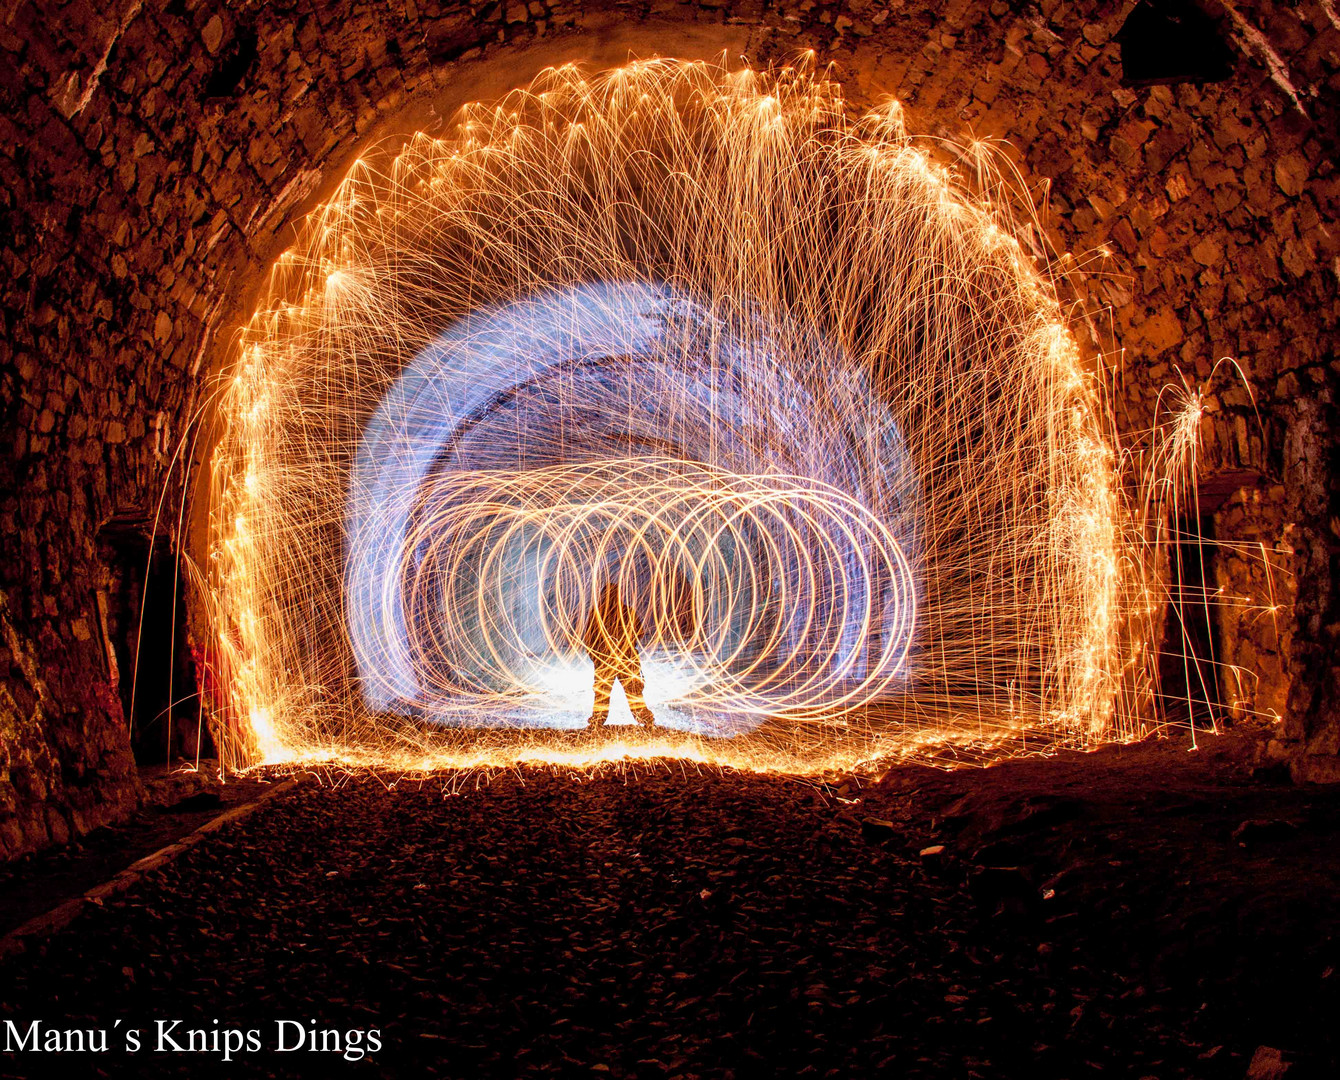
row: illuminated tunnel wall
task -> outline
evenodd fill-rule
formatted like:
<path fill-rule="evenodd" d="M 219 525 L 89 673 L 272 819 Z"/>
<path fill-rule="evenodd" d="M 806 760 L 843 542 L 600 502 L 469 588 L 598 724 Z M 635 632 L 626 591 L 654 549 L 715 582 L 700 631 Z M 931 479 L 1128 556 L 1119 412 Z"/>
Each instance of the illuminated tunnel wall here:
<path fill-rule="evenodd" d="M 664 59 L 590 74 L 568 65 L 500 101 L 467 107 L 454 139 L 414 138 L 398 155 L 365 156 L 276 266 L 271 294 L 249 325 L 223 409 L 230 428 L 218 451 L 212 570 L 230 704 L 269 755 L 396 752 L 423 744 L 426 728 L 577 727 L 590 709 L 591 673 L 579 626 L 609 580 L 652 624 L 643 648 L 649 698 L 665 727 L 704 736 L 736 735 L 766 725 L 768 752 L 824 760 L 859 729 L 866 753 L 1045 729 L 1063 738 L 1100 739 L 1126 731 L 1119 692 L 1138 693 L 1149 671 L 1118 659 L 1119 650 L 1143 650 L 1151 542 L 1130 525 L 1118 494 L 1116 445 L 1052 291 L 1014 238 L 1005 187 L 972 193 L 911 145 L 896 102 L 851 120 L 837 85 L 801 66 L 762 71 Z M 989 148 L 974 148 L 979 176 L 995 177 Z"/>

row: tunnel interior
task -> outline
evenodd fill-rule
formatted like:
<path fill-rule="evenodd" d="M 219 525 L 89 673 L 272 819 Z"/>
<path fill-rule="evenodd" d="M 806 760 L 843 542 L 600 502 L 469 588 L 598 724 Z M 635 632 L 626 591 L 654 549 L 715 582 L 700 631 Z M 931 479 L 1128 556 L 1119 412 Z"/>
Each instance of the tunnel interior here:
<path fill-rule="evenodd" d="M 16 732 L 42 732 L 13 775 L 47 777 L 15 788 L 5 843 L 22 852 L 49 835 L 114 818 L 136 799 L 129 771 L 132 731 L 166 741 L 164 672 L 201 734 L 172 714 L 170 756 L 189 756 L 192 742 L 238 765 L 257 759 L 253 711 L 230 702 L 236 629 L 221 628 L 210 598 L 212 481 L 224 381 L 239 369 L 236 330 L 258 309 L 299 229 L 370 161 L 392 162 L 414 139 L 456 139 L 461 105 L 501 100 L 550 65 L 579 61 L 596 73 L 651 54 L 711 59 L 747 54 L 755 68 L 827 62 L 844 110 L 856 118 L 894 97 L 916 149 L 996 212 L 1056 293 L 1085 370 L 1108 391 L 1102 407 L 1125 454 L 1176 415 L 1175 447 L 1197 425 L 1194 470 L 1177 477 L 1178 500 L 1198 491 L 1216 505 L 1198 517 L 1165 511 L 1199 537 L 1202 571 L 1184 543 L 1149 610 L 1146 639 L 1172 656 L 1137 661 L 1149 675 L 1113 695 L 1118 709 L 1157 730 L 1159 698 L 1191 728 L 1261 723 L 1269 754 L 1299 775 L 1327 775 L 1334 740 L 1330 683 L 1300 674 L 1327 665 L 1334 484 L 1328 473 L 1328 342 L 1330 161 L 1326 152 L 1325 25 L 1265 10 L 1138 4 L 1032 15 L 969 5 L 941 29 L 930 9 L 786 38 L 767 20 L 722 23 L 695 8 L 690 22 L 617 20 L 602 9 L 502 22 L 504 39 L 485 46 L 472 26 L 436 16 L 422 39 L 388 23 L 371 52 L 359 28 L 319 33 L 311 14 L 271 23 L 261 12 L 129 13 L 126 24 L 56 30 L 67 52 L 23 52 L 20 68 L 45 86 L 50 125 L 7 160 L 15 264 L 32 268 L 10 302 L 18 335 L 6 345 L 6 414 L 15 434 L 5 526 L 18 545 L 5 584 Z M 168 570 L 150 570 L 151 593 L 181 599 L 176 614 L 146 611 L 146 627 L 172 640 L 173 660 L 153 663 L 154 705 L 126 719 L 124 641 L 107 647 L 134 610 L 100 584 L 110 564 L 123 593 L 138 575 L 129 541 L 111 542 L 121 505 L 178 506 L 179 589 L 156 586 Z M 434 458 L 432 476 L 472 459 L 539 452 L 500 433 L 556 409 L 543 380 L 487 406 L 460 429 L 455 464 Z M 973 673 L 970 645 L 941 680 L 947 700 L 964 688 L 988 686 L 1005 708 L 1037 688 L 1000 670 Z M 622 454 L 686 451 L 646 424 L 622 433 Z M 1153 45 L 1186 58 L 1233 55 L 1233 63 L 1165 72 L 1139 50 Z M 83 168 L 112 179 L 92 204 L 79 186 Z M 961 450 L 946 446 L 920 466 L 922 485 Z M 1218 599 L 1168 614 L 1167 601 L 1201 589 Z M 46 203 L 53 232 L 38 233 L 20 208 Z M 279 103 L 290 79 L 333 92 Z M 161 49 L 182 50 L 172 69 L 135 66 Z M 77 297 L 65 265 L 91 267 Z M 924 631 L 934 603 L 913 583 Z M 970 631 L 934 638 L 952 649 L 975 638 Z M 593 418 L 572 413 L 556 425 L 572 432 Z M 61 776 L 80 776 L 79 794 L 62 795 Z M 630 187 L 635 202 L 649 190 L 647 177 Z M 345 570 L 329 564 L 333 596 Z M 894 426 L 921 430 L 909 413 Z"/>
<path fill-rule="evenodd" d="M 349 0 L 34 3 L 9 5 L 0 38 L 0 928 L 0 1072 L 38 1076 L 91 1042 L 110 1074 L 177 1075 L 216 1063 L 269 1078 L 342 1062 L 376 1075 L 1167 1077 L 1294 1080 L 1336 1075 L 1340 861 L 1340 483 L 1336 407 L 1340 376 L 1340 19 L 1331 0 L 890 0 L 350 4 Z M 615 674 L 607 724 L 593 722 Z"/>
<path fill-rule="evenodd" d="M 234 698 L 226 704 L 269 762 L 286 753 L 415 753 L 425 728 L 387 724 L 388 713 L 456 728 L 580 726 L 588 707 L 573 695 L 589 679 L 576 629 L 608 581 L 645 610 L 647 683 L 668 729 L 712 737 L 766 727 L 756 762 L 823 769 L 823 730 L 856 740 L 834 752 L 875 755 L 962 738 L 978 742 L 1030 731 L 1083 741 L 1127 736 L 1147 724 L 1135 711 L 1151 674 L 1117 656 L 1149 653 L 1141 589 L 1155 589 L 1163 500 L 1191 443 L 1177 435 L 1199 399 L 1173 405 L 1151 437 L 1154 472 L 1131 477 L 1104 412 L 1102 376 L 1086 370 L 1051 285 L 1028 267 L 1010 216 L 1015 190 L 984 143 L 953 148 L 975 166 L 975 191 L 917 148 L 896 103 L 847 117 L 842 87 L 807 61 L 761 69 L 659 58 L 596 72 L 562 65 L 496 102 L 470 103 L 446 139 L 416 134 L 392 157 L 360 159 L 271 270 L 271 287 L 240 340 L 212 480 L 209 584 Z M 699 612 L 691 639 L 660 598 L 688 582 Z M 1138 513 L 1122 493 L 1127 482 L 1148 495 Z"/>

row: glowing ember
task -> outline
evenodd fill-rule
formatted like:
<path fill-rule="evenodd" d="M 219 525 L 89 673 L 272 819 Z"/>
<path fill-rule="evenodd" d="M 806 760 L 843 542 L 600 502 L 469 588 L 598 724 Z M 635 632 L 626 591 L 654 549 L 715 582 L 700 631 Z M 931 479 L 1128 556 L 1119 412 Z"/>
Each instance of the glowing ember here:
<path fill-rule="evenodd" d="M 897 104 L 852 121 L 836 87 L 803 68 L 761 72 L 655 60 L 590 77 L 565 66 L 493 106 L 468 106 L 454 140 L 415 136 L 393 161 L 361 160 L 274 271 L 270 293 L 249 325 L 221 408 L 228 427 L 216 454 L 209 581 L 225 716 L 235 752 L 272 761 L 327 759 L 420 767 L 674 755 L 753 768 L 819 769 L 958 743 L 997 744 L 1031 731 L 1078 743 L 1130 736 L 1147 701 L 1158 512 L 1141 509 L 1142 534 L 1119 495 L 1116 444 L 1051 290 L 1021 250 L 1002 211 L 962 188 L 908 141 Z M 535 728 L 578 727 L 591 707 L 591 664 L 580 643 L 581 622 L 609 580 L 645 614 L 647 696 L 666 732 L 584 742 Z M 1171 477 L 1195 444 L 1177 435 L 1160 461 Z"/>

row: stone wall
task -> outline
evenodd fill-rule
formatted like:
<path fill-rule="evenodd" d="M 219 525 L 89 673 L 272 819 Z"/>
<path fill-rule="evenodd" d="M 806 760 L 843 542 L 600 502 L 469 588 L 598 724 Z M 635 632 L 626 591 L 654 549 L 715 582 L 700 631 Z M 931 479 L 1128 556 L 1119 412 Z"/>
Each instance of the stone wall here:
<path fill-rule="evenodd" d="M 1238 712 L 1282 714 L 1276 746 L 1304 777 L 1335 773 L 1340 730 L 1334 561 L 1340 526 L 1334 466 L 1340 177 L 1335 168 L 1339 37 L 1333 3 L 1208 2 L 1240 52 L 1232 80 L 1204 87 L 1122 89 L 1115 33 L 1132 3 L 749 0 L 495 3 L 139 0 L 10 4 L 0 26 L 0 199 L 3 203 L 0 363 L 0 655 L 0 856 L 34 849 L 120 816 L 139 795 L 98 596 L 111 571 L 99 558 L 99 532 L 108 521 L 142 520 L 146 534 L 161 534 L 208 439 L 176 456 L 267 267 L 292 226 L 371 139 L 442 124 L 456 104 L 525 82 L 543 65 L 570 58 L 615 63 L 633 52 L 705 56 L 724 48 L 758 62 L 809 48 L 834 61 L 856 104 L 892 93 L 905 101 L 914 132 L 1009 139 L 1023 178 L 1048 194 L 1047 223 L 1091 328 L 1094 351 L 1120 344 L 1117 412 L 1128 431 L 1148 426 L 1160 386 L 1182 377 L 1212 387 L 1206 402 L 1204 472 L 1229 488 L 1214 520 L 1220 541 L 1240 545 L 1216 567 L 1229 591 L 1258 596 L 1266 586 L 1260 551 L 1274 564 L 1272 609 L 1228 618 L 1221 644 L 1260 673 L 1232 689 Z M 1210 378 L 1220 357 L 1235 357 L 1243 376 Z"/>

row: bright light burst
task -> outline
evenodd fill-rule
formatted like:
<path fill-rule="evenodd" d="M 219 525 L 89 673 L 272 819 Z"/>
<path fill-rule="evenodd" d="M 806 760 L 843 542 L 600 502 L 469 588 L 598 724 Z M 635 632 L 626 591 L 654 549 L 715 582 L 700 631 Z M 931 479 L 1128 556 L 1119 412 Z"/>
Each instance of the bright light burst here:
<path fill-rule="evenodd" d="M 1130 735 L 1149 699 L 1154 554 L 1120 493 L 1116 443 L 1051 289 L 1019 247 L 1006 211 L 959 184 L 909 141 L 897 104 L 852 120 L 836 86 L 804 66 L 761 72 L 666 60 L 638 63 L 594 76 L 564 66 L 494 105 L 469 105 L 452 140 L 415 136 L 395 157 L 361 159 L 274 269 L 269 293 L 244 332 L 214 465 L 209 593 L 217 635 L 218 710 L 235 751 L 270 760 L 330 759 L 418 766 L 671 754 L 760 768 L 810 770 L 963 742 L 999 743 L 1030 731 L 1080 743 Z M 591 703 L 591 671 L 577 628 L 607 580 L 646 615 L 647 696 L 667 732 L 580 745 L 542 729 L 580 726 Z"/>

